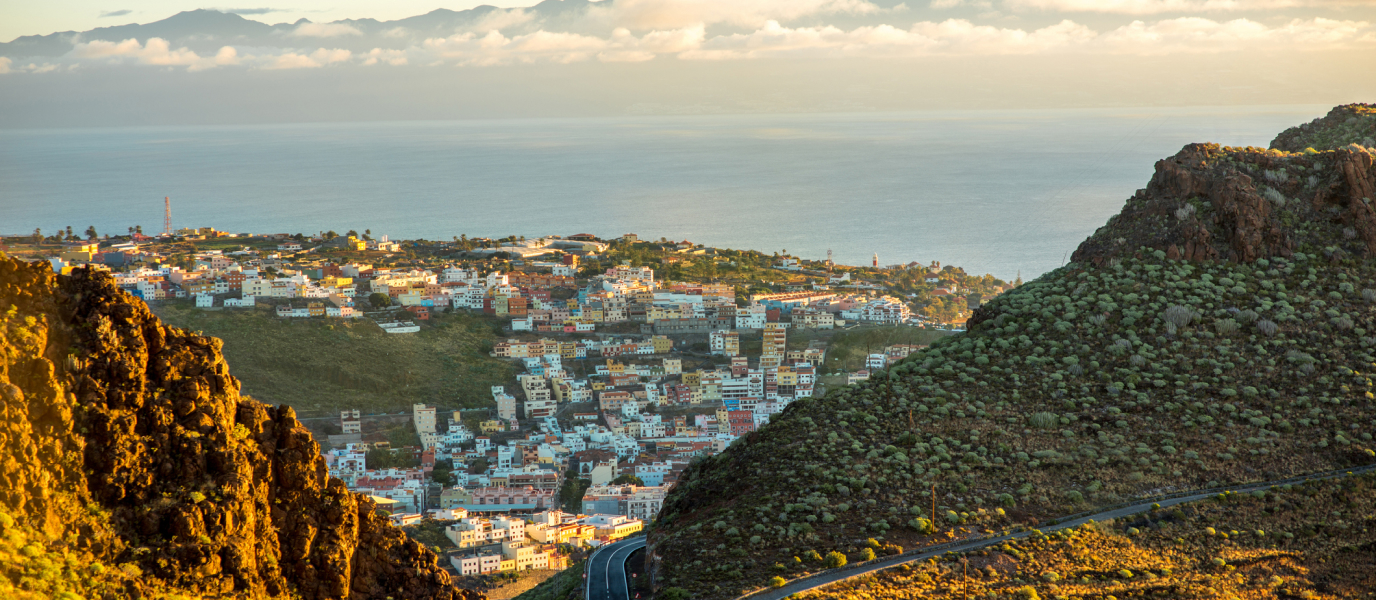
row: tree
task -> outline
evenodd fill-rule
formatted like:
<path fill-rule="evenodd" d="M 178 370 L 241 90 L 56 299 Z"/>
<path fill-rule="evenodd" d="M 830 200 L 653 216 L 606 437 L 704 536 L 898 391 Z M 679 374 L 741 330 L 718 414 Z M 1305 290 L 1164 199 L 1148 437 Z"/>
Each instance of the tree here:
<path fill-rule="evenodd" d="M 453 485 L 454 479 L 450 470 L 445 469 L 435 468 L 431 474 L 431 478 L 434 482 L 443 486 L 448 486 Z"/>
<path fill-rule="evenodd" d="M 90 225 L 85 232 L 86 237 L 90 241 L 94 241 L 98 239 L 98 234 L 94 226 Z"/>
<path fill-rule="evenodd" d="M 135 228 L 135 233 L 139 235 L 143 234 L 141 225 L 136 225 Z"/>
<path fill-rule="evenodd" d="M 72 227 L 69 224 L 65 229 L 66 234 L 65 237 L 68 241 L 75 238 Z"/>
<path fill-rule="evenodd" d="M 636 476 L 631 474 L 625 474 L 618 477 L 610 482 L 613 485 L 622 485 L 629 484 L 643 487 L 645 484 L 643 480 Z"/>
<path fill-rule="evenodd" d="M 37 245 L 41 244 L 43 237 L 42 238 L 41 228 L 35 228 L 33 235 L 34 240 L 34 244 Z"/>
<path fill-rule="evenodd" d="M 591 480 L 579 478 L 577 472 L 571 469 L 566 474 L 566 478 L 559 492 L 559 499 L 564 510 L 575 513 L 581 512 L 581 502 L 584 495 L 591 484 Z"/>
<path fill-rule="evenodd" d="M 376 308 L 383 308 L 391 305 L 391 298 L 388 294 L 384 294 L 376 291 L 369 296 L 369 303 Z"/>
<path fill-rule="evenodd" d="M 347 232 L 347 236 L 350 237 L 357 238 L 358 234 L 356 230 L 350 230 Z"/>
<path fill-rule="evenodd" d="M 328 230 L 323 236 L 324 239 L 329 240 L 339 237 L 338 233 L 332 230 Z"/>

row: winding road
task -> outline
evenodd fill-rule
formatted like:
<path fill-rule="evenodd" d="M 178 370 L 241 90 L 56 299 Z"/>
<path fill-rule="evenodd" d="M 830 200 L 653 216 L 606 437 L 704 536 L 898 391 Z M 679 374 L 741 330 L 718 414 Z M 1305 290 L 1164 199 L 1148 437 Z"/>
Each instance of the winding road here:
<path fill-rule="evenodd" d="M 595 551 L 587 562 L 586 571 L 585 600 L 629 600 L 630 594 L 626 576 L 625 563 L 632 553 L 646 545 L 646 537 L 638 536 L 607 545 Z"/>
<path fill-rule="evenodd" d="M 965 552 L 1032 535 L 1034 530 L 1024 530 L 1016 533 L 964 542 L 953 542 L 921 550 L 826 571 L 791 581 L 779 588 L 762 589 L 740 596 L 738 600 L 781 600 L 789 595 L 822 587 L 855 577 L 863 576 L 879 570 L 906 563 L 929 559 L 951 552 Z M 1220 488 L 1183 496 L 1147 501 L 1077 517 L 1037 529 L 1046 532 L 1075 527 L 1091 521 L 1105 521 L 1147 512 L 1156 504 L 1163 508 L 1213 497 L 1224 492 L 1240 493 L 1266 489 L 1283 485 L 1330 479 L 1374 471 L 1376 464 L 1364 467 L 1275 481 Z"/>

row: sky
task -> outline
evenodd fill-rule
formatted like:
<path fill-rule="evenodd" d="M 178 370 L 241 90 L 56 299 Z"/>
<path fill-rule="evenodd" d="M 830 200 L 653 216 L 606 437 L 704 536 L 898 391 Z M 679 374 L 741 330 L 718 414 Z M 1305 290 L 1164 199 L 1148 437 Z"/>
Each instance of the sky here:
<path fill-rule="evenodd" d="M 466 11 L 477 3 L 438 4 L 424 1 L 293 0 L 277 3 L 209 5 L 160 0 L 0 1 L 0 40 L 48 35 L 0 45 L 0 127 L 550 116 L 1097 106 L 1257 104 L 1332 104 L 1376 98 L 1376 0 L 604 0 L 550 0 L 532 7 L 529 0 L 496 0 L 500 9 L 428 14 L 432 10 Z M 221 12 L 180 14 L 198 8 Z"/>

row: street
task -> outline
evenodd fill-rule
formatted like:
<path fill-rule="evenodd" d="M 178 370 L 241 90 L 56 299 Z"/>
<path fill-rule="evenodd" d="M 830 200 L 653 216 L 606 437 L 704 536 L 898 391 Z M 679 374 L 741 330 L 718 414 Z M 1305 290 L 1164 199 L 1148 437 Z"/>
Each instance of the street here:
<path fill-rule="evenodd" d="M 585 600 L 629 600 L 629 590 L 626 579 L 625 563 L 632 553 L 646 545 L 646 539 L 643 535 L 614 543 L 597 550 L 589 560 L 586 572 Z"/>

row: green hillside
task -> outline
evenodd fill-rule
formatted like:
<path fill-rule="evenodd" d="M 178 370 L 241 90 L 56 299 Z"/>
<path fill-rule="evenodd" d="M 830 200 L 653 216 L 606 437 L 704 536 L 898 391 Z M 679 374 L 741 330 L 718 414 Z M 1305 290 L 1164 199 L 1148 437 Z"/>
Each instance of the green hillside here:
<path fill-rule="evenodd" d="M 423 402 L 448 408 L 481 407 L 491 404 L 490 385 L 504 385 L 515 376 L 512 365 L 488 356 L 495 333 L 489 321 L 465 314 L 436 315 L 433 324 L 414 334 L 387 334 L 368 319 L 280 319 L 265 305 L 252 310 L 203 311 L 178 302 L 154 308 L 159 317 L 169 324 L 223 339 L 226 359 L 248 395 L 271 404 L 288 404 L 304 417 L 330 415 L 343 408 L 359 408 L 366 413 L 409 411 L 412 403 Z"/>
<path fill-rule="evenodd" d="M 1194 145 L 1158 165 L 1154 181 L 1076 252 L 1075 262 L 991 301 L 974 316 L 969 333 L 941 340 L 860 386 L 843 388 L 823 398 L 795 403 L 766 427 L 690 468 L 670 496 L 651 534 L 660 586 L 687 588 L 695 597 L 722 598 L 827 567 L 830 552 L 862 559 L 877 546 L 881 554 L 982 534 L 1138 497 L 1238 482 L 1258 481 L 1375 462 L 1376 405 L 1369 373 L 1376 368 L 1376 265 L 1370 258 L 1376 239 L 1376 215 L 1363 198 L 1376 178 L 1371 154 L 1359 148 L 1300 153 Z M 931 521 L 933 489 L 936 496 L 936 524 Z"/>

